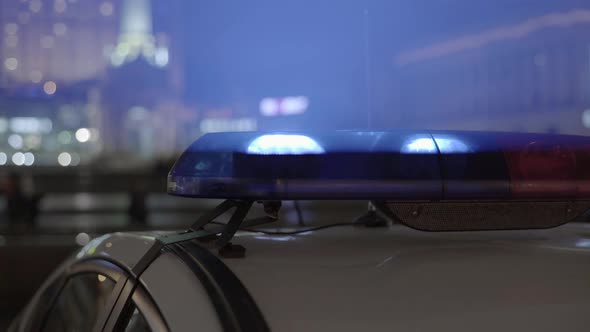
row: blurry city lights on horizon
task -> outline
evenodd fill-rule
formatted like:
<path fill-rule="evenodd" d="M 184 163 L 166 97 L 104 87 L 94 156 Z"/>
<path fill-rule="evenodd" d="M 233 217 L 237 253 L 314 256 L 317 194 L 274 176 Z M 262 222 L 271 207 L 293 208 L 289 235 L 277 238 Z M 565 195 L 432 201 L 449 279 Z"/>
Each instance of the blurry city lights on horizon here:
<path fill-rule="evenodd" d="M 81 128 L 76 131 L 75 136 L 78 141 L 82 143 L 88 142 L 90 140 L 91 134 L 89 129 L 87 128 Z"/>
<path fill-rule="evenodd" d="M 309 99 L 304 96 L 291 96 L 293 97 L 275 98 L 266 98 L 262 99 L 259 106 L 260 108 L 260 113 L 264 116 L 294 115 L 301 114 L 306 112 L 309 106 Z"/>
<path fill-rule="evenodd" d="M 13 154 L 12 158 L 12 162 L 17 166 L 21 166 L 24 165 L 25 161 L 25 157 L 24 153 L 20 152 L 16 152 L 18 153 Z"/>
<path fill-rule="evenodd" d="M 13 57 L 8 57 L 10 58 L 5 59 L 4 64 L 5 68 L 10 71 L 13 71 L 17 69 L 18 67 L 18 61 L 17 59 Z"/>
<path fill-rule="evenodd" d="M 8 158 L 6 154 L 7 153 L 1 152 L 0 152 L 0 165 L 4 165 L 8 162 Z"/>
<path fill-rule="evenodd" d="M 58 155 L 58 160 L 57 158 L 59 165 L 60 165 L 64 167 L 70 166 L 70 165 L 72 161 L 72 156 L 67 152 L 63 152 Z"/>
<path fill-rule="evenodd" d="M 29 152 L 25 152 L 27 153 L 24 153 L 24 165 L 27 166 L 31 166 L 34 164 L 35 158 L 33 154 L 34 153 Z"/>
<path fill-rule="evenodd" d="M 44 92 L 48 95 L 52 95 L 56 93 L 57 87 L 56 83 L 52 81 L 48 81 L 44 83 L 43 88 Z"/>
<path fill-rule="evenodd" d="M 47 133 L 51 132 L 53 128 L 53 124 L 50 118 L 46 118 L 24 117 L 15 117 L 10 119 L 9 124 L 10 128 L 13 132 L 20 133 Z"/>
<path fill-rule="evenodd" d="M 224 118 L 208 118 L 202 120 L 200 124 L 200 131 L 203 133 L 226 132 L 234 132 L 255 131 L 257 128 L 257 123 L 256 119 L 250 118 L 222 119 Z"/>

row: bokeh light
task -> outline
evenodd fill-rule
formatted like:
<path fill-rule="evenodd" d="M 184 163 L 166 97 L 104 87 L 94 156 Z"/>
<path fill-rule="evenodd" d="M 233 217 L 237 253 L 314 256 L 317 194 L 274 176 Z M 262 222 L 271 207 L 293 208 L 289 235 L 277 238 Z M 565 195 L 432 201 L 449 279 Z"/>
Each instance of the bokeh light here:
<path fill-rule="evenodd" d="M 59 154 L 57 160 L 60 166 L 66 167 L 70 165 L 72 161 L 72 156 L 67 152 L 63 152 Z"/>
<path fill-rule="evenodd" d="M 104 1 L 106 2 L 101 3 L 99 7 L 99 12 L 100 10 L 101 15 L 106 16 L 111 16 L 114 12 L 114 8 L 113 4 L 109 1 Z"/>
<path fill-rule="evenodd" d="M 24 165 L 25 161 L 25 157 L 24 153 L 20 152 L 16 152 L 18 153 L 13 154 L 12 158 L 12 162 L 17 166 L 21 166 Z"/>
<path fill-rule="evenodd" d="M 4 65 L 7 70 L 12 71 L 16 70 L 18 67 L 18 61 L 17 59 L 13 57 L 9 57 L 4 61 Z"/>
<path fill-rule="evenodd" d="M 51 81 L 48 81 L 44 83 L 43 88 L 44 92 L 48 95 L 52 95 L 56 93 L 57 90 L 57 86 L 55 82 Z"/>
<path fill-rule="evenodd" d="M 76 131 L 75 136 L 78 141 L 82 143 L 88 142 L 90 140 L 91 134 L 89 129 L 87 128 L 81 128 Z"/>

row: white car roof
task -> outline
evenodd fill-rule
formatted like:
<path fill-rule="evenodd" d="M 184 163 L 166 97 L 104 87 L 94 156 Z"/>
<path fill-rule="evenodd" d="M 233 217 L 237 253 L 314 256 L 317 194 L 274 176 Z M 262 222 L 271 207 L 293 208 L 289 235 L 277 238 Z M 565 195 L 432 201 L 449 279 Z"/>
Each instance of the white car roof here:
<path fill-rule="evenodd" d="M 299 236 L 270 236 L 249 233 L 233 240 L 247 248 L 247 258 L 224 260 L 250 291 L 273 331 L 503 331 L 586 330 L 590 323 L 590 226 L 581 224 L 569 224 L 555 229 L 527 231 L 426 233 L 399 226 L 387 228 L 339 227 Z"/>
<path fill-rule="evenodd" d="M 571 223 L 554 229 L 540 230 L 432 233 L 418 231 L 399 225 L 383 228 L 372 228 L 345 226 L 290 236 L 266 235 L 240 231 L 231 243 L 243 245 L 247 249 L 245 258 L 220 258 L 237 275 L 254 299 L 271 329 L 277 331 L 356 331 L 363 329 L 370 331 L 488 331 L 511 330 L 525 331 L 584 330 L 590 325 L 590 224 Z M 97 239 L 92 255 L 105 255 L 124 260 L 130 269 L 161 233 L 116 233 Z M 88 256 L 88 246 L 80 252 Z"/>

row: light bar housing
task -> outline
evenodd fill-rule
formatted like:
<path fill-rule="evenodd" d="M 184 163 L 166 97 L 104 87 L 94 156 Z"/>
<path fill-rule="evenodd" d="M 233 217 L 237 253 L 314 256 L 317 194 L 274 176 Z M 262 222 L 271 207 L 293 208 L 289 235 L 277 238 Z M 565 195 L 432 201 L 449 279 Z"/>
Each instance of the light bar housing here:
<path fill-rule="evenodd" d="M 265 133 L 259 132 L 207 134 L 196 141 L 181 155 L 168 176 L 168 192 L 174 195 L 203 198 L 218 198 L 249 201 L 312 200 L 322 199 L 343 200 L 370 200 L 377 209 L 394 221 L 416 229 L 428 231 L 460 231 L 550 228 L 574 220 L 590 208 L 590 138 L 577 136 L 488 132 L 432 131 L 397 131 L 281 132 Z"/>
<path fill-rule="evenodd" d="M 326 199 L 409 201 L 515 200 L 548 199 L 570 200 L 590 198 L 590 138 L 577 136 L 488 132 L 432 131 L 390 131 L 277 132 L 212 133 L 202 136 L 181 155 L 168 175 L 168 193 L 175 195 L 192 197 L 267 200 Z"/>

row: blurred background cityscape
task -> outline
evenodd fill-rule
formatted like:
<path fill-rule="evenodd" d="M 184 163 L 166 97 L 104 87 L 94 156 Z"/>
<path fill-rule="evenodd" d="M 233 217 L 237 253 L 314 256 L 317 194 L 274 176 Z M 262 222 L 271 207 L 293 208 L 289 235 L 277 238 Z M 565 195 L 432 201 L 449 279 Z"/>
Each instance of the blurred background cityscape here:
<path fill-rule="evenodd" d="M 0 2 L 0 165 L 8 167 L 134 169 L 168 162 L 201 134 L 216 131 L 327 129 L 363 129 L 412 128 L 531 131 L 585 134 L 590 123 L 590 54 L 590 6 L 583 1 L 503 1 L 505 6 L 454 0 L 436 1 L 325 1 L 318 3 L 308 0 L 293 3 L 262 1 L 252 4 L 237 4 L 226 1 L 74 0 L 6 0 Z"/>
<path fill-rule="evenodd" d="M 1 289 L 23 300 L 5 310 L 16 310 L 31 290 L 62 257 L 97 233 L 136 227 L 182 227 L 212 204 L 165 196 L 165 175 L 180 152 L 202 134 L 220 131 L 413 128 L 541 132 L 590 135 L 590 3 L 585 0 L 506 0 L 486 1 L 450 0 L 356 0 L 290 1 L 262 0 L 244 2 L 219 0 L 0 0 L 0 212 L 0 288 L 23 276 L 17 272 L 7 273 L 22 259 L 33 258 L 42 253 L 49 257 L 24 287 Z M 314 204 L 302 204 L 304 216 L 334 215 L 333 205 L 314 210 Z M 286 206 L 286 222 L 298 222 L 295 206 Z M 364 205 L 346 204 L 350 211 L 362 211 Z M 340 207 L 341 216 L 354 214 Z"/>

